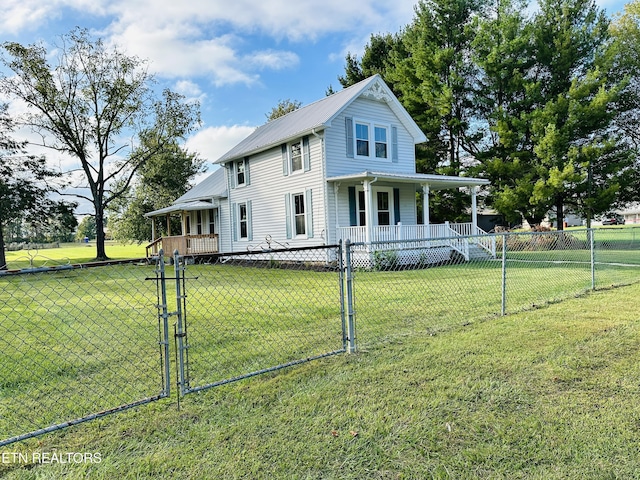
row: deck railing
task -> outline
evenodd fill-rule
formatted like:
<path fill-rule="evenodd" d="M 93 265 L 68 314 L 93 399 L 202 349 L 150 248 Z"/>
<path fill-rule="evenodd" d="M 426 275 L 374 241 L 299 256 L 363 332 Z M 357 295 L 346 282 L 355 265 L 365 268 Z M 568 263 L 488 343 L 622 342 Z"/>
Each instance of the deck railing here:
<path fill-rule="evenodd" d="M 146 247 L 147 258 L 157 255 L 161 248 L 167 253 L 171 253 L 176 250 L 184 255 L 199 254 L 218 253 L 219 249 L 218 234 L 202 234 L 200 235 L 166 236 L 155 240 Z"/>

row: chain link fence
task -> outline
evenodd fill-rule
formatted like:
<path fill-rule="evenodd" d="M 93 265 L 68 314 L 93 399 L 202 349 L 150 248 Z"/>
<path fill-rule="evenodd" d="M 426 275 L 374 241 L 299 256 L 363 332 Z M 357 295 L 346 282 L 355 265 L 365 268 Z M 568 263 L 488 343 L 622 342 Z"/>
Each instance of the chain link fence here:
<path fill-rule="evenodd" d="M 406 240 L 399 242 L 260 251 L 192 257 L 177 255 L 158 259 L 157 264 L 135 263 L 78 269 L 71 266 L 0 275 L 0 423 L 0 441 L 2 445 L 169 396 L 175 380 L 182 395 L 357 348 L 364 350 L 409 334 L 435 335 L 442 331 L 578 295 L 588 290 L 640 281 L 640 228 L 561 231 L 557 232 L 510 233 L 481 236 Z"/>
<path fill-rule="evenodd" d="M 154 266 L 129 264 L 76 269 L 70 266 L 0 276 L 0 409 L 0 445 L 64 427 L 157 399 L 167 394 L 163 365 L 162 336 L 156 308 L 157 282 L 145 279 L 155 280 Z"/>
<path fill-rule="evenodd" d="M 356 259 L 354 277 L 354 302 L 358 348 L 366 347 L 399 336 L 417 333 L 435 335 L 440 331 L 505 314 L 512 313 L 581 294 L 591 289 L 632 283 L 640 280 L 640 228 L 616 228 L 548 232 L 504 233 L 486 236 L 475 236 L 351 245 L 351 249 Z"/>
<path fill-rule="evenodd" d="M 180 257 L 175 261 L 182 266 L 182 323 L 176 324 L 177 351 L 185 370 L 181 374 L 181 391 L 185 394 L 326 356 L 344 352 L 346 339 L 341 303 L 341 254 L 337 246 L 310 249 L 286 249 L 218 255 L 203 263 L 193 257 Z"/>

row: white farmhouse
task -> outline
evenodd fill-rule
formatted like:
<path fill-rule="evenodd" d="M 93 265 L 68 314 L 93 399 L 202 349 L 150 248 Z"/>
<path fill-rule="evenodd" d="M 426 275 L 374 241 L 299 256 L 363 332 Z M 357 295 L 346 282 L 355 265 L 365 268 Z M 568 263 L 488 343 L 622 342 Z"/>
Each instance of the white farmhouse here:
<path fill-rule="evenodd" d="M 476 195 L 478 187 L 489 183 L 484 179 L 420 174 L 416 173 L 415 145 L 426 141 L 425 136 L 378 74 L 352 86 L 258 127 L 255 131 L 215 162 L 221 167 L 170 206 L 145 215 L 152 218 L 178 213 L 182 219 L 182 235 L 154 238 L 148 249 L 150 256 L 162 248 L 169 253 L 176 248 L 183 254 L 203 254 L 287 247 L 301 247 L 334 244 L 343 239 L 366 243 L 404 239 L 429 239 L 483 233 L 477 228 Z M 428 203 L 429 191 L 464 188 L 472 195 L 471 223 L 430 225 Z M 418 218 L 416 192 L 424 197 L 423 214 Z"/>

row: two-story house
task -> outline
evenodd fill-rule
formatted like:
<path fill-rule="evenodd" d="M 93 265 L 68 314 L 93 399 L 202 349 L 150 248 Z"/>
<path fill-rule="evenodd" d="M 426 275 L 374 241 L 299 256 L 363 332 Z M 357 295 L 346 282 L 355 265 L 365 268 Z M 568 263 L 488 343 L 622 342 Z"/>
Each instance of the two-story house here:
<path fill-rule="evenodd" d="M 404 239 L 425 239 L 477 234 L 476 195 L 478 187 L 489 183 L 483 179 L 420 174 L 416 173 L 415 145 L 425 141 L 426 137 L 381 78 L 375 75 L 352 86 L 258 127 L 255 131 L 215 162 L 221 167 L 167 208 L 149 213 L 148 218 L 180 213 L 184 234 L 174 237 L 154 240 L 149 249 L 155 253 L 161 245 L 167 252 L 177 248 L 182 253 L 236 252 L 264 248 L 265 242 L 278 246 L 301 247 L 336 243 L 342 239 L 366 243 Z M 466 188 L 472 199 L 471 223 L 431 225 L 429 219 L 429 193 L 436 190 Z M 424 207 L 418 219 L 417 193 L 422 196 Z"/>

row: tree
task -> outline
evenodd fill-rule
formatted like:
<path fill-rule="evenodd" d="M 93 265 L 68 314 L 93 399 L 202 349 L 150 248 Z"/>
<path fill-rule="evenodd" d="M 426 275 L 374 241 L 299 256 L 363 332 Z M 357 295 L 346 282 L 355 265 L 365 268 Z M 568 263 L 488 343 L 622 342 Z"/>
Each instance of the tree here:
<path fill-rule="evenodd" d="M 302 105 L 300 101 L 287 99 L 285 100 L 280 100 L 277 106 L 272 108 L 272 109 L 269 113 L 265 115 L 267 117 L 267 121 L 271 121 L 275 119 L 285 115 L 298 109 Z"/>
<path fill-rule="evenodd" d="M 45 158 L 27 155 L 24 150 L 26 143 L 14 140 L 11 135 L 15 128 L 12 118 L 7 115 L 7 104 L 1 104 L 0 109 L 0 271 L 7 268 L 6 262 L 4 238 L 4 229 L 12 222 L 35 218 L 39 215 L 45 215 L 52 210 L 58 207 L 59 203 L 46 198 L 51 189 L 49 180 L 57 174 L 47 168 Z"/>
<path fill-rule="evenodd" d="M 100 39 L 93 40 L 85 29 L 76 29 L 62 37 L 62 44 L 56 49 L 57 61 L 55 67 L 48 64 L 50 56 L 43 45 L 23 45 L 10 42 L 3 43 L 4 53 L 0 61 L 14 73 L 0 78 L 0 91 L 23 101 L 30 110 L 22 121 L 41 135 L 43 146 L 72 156 L 77 160 L 89 194 L 76 196 L 90 201 L 93 206 L 96 225 L 96 260 L 107 260 L 105 248 L 105 213 L 110 203 L 126 194 L 137 170 L 153 156 L 177 139 L 185 138 L 199 121 L 199 105 L 185 104 L 182 96 L 166 89 L 158 99 L 151 87 L 153 78 L 146 69 L 146 62 L 124 54 L 116 48 L 109 50 Z M 145 142 L 151 148 L 141 148 L 128 139 L 142 138 L 153 135 L 154 142 Z M 74 171 L 63 172 L 71 176 Z"/>
<path fill-rule="evenodd" d="M 392 59 L 394 51 L 401 47 L 402 40 L 400 35 L 384 34 L 378 34 L 376 35 L 371 35 L 369 42 L 365 47 L 363 55 L 360 60 L 355 54 L 348 53 L 345 59 L 346 63 L 344 76 L 338 76 L 338 79 L 343 88 L 348 87 L 365 79 L 376 74 L 380 74 L 383 78 L 387 78 L 387 69 Z"/>
<path fill-rule="evenodd" d="M 167 206 L 189 190 L 191 181 L 198 174 L 204 172 L 204 160 L 194 153 L 190 153 L 175 143 L 167 145 L 163 151 L 151 157 L 137 172 L 137 179 L 131 195 L 123 196 L 115 202 L 110 205 L 110 227 L 115 239 L 123 241 L 134 240 L 141 242 L 150 240 L 152 232 L 150 223 L 144 219 L 144 214 Z M 153 141 L 153 136 L 141 142 Z M 152 146 L 147 145 L 143 147 L 151 150 Z"/>
<path fill-rule="evenodd" d="M 96 239 L 96 225 L 95 216 L 88 215 L 83 217 L 78 226 L 76 234 L 76 240 L 82 241 L 86 238 L 90 240 Z"/>

